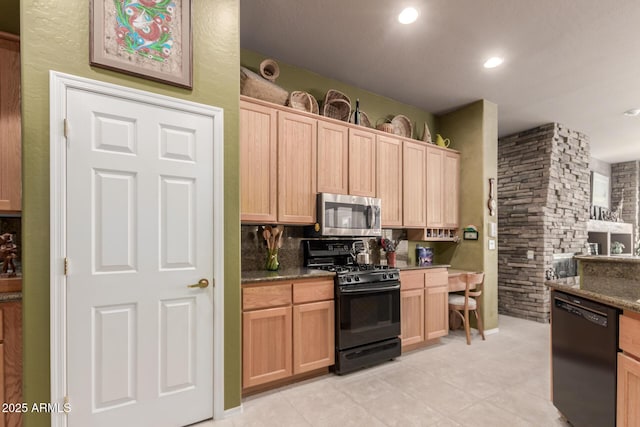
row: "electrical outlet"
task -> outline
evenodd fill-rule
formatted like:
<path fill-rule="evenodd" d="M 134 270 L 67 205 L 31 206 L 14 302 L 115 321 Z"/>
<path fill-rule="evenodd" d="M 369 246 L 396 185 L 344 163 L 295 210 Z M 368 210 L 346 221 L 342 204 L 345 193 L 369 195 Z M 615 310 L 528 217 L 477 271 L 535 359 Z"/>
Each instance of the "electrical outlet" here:
<path fill-rule="evenodd" d="M 495 239 L 489 239 L 488 242 L 488 249 L 491 250 L 495 250 L 496 248 L 496 243 Z"/>
<path fill-rule="evenodd" d="M 529 260 L 533 260 L 534 258 L 534 251 L 532 250 L 528 250 L 527 253 L 527 259 Z"/>

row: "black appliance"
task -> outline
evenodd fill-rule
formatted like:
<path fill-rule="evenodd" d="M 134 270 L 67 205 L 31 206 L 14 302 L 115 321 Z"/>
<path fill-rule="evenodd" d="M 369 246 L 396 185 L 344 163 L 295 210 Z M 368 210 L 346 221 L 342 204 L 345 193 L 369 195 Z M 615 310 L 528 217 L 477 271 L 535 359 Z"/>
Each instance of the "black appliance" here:
<path fill-rule="evenodd" d="M 553 402 L 556 407 L 571 424 L 576 427 L 587 426 L 612 427 L 616 426 L 616 381 L 618 338 L 618 309 L 558 291 L 552 291 L 552 364 Z"/>
<path fill-rule="evenodd" d="M 304 240 L 305 265 L 310 268 L 319 268 L 336 272 L 335 283 L 336 346 L 335 369 L 336 374 L 343 374 L 395 358 L 401 354 L 400 329 L 400 293 L 399 270 L 388 266 L 355 264 L 356 254 L 364 249 L 364 243 L 360 240 Z"/>

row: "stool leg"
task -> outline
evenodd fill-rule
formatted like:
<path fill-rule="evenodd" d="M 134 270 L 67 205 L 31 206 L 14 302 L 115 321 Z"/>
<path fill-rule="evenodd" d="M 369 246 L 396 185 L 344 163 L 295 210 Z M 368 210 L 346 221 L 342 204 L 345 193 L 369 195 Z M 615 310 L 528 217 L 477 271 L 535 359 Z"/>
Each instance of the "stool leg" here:
<path fill-rule="evenodd" d="M 485 338 L 483 324 L 481 317 L 478 313 L 478 310 L 474 310 L 476 319 L 477 321 L 478 330 L 483 340 L 487 340 Z"/>
<path fill-rule="evenodd" d="M 464 324 L 467 342 L 469 346 L 471 342 L 470 331 L 469 312 L 468 307 L 465 306 L 464 315 Z"/>

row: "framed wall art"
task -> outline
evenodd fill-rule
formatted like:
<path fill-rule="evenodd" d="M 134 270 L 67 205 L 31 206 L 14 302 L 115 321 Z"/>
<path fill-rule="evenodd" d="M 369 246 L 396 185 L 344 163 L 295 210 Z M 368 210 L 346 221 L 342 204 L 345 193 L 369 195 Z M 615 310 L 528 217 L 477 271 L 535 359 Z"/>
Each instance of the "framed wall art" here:
<path fill-rule="evenodd" d="M 605 207 L 603 208 L 610 209 L 610 181 L 609 177 L 596 172 L 592 172 L 591 177 L 591 204 L 594 206 Z"/>
<path fill-rule="evenodd" d="M 99 67 L 191 89 L 192 85 L 192 59 L 191 0 L 91 0 L 90 21 L 90 65 Z"/>

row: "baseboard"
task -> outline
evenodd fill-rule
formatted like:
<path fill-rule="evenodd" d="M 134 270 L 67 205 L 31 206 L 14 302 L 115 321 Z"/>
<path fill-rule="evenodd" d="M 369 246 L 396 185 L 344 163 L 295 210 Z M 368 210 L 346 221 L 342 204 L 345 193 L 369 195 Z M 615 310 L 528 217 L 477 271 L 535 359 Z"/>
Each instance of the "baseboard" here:
<path fill-rule="evenodd" d="M 225 419 L 241 414 L 243 411 L 243 407 L 241 403 L 239 406 L 225 410 L 223 414 L 223 419 Z"/>
<path fill-rule="evenodd" d="M 491 335 L 499 333 L 499 328 L 492 328 L 494 329 L 489 329 L 484 331 L 484 334 L 487 335 Z"/>

